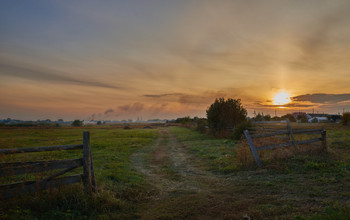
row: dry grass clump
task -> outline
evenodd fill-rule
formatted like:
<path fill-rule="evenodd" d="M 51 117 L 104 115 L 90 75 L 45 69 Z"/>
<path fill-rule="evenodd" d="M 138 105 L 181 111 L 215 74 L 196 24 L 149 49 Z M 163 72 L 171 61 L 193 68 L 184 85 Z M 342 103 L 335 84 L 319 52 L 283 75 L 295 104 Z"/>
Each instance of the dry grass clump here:
<path fill-rule="evenodd" d="M 241 139 L 237 144 L 234 150 L 235 154 L 235 162 L 237 167 L 242 168 L 250 166 L 253 164 L 254 164 L 254 159 L 252 155 L 251 151 L 247 142 L 246 139 Z"/>

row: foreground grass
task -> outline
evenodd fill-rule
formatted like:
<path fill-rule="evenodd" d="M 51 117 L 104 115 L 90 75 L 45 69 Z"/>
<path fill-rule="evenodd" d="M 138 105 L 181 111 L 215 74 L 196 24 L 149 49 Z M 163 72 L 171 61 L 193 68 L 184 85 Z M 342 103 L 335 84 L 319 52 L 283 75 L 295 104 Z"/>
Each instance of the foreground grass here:
<path fill-rule="evenodd" d="M 317 152 L 296 154 L 285 157 L 278 157 L 279 152 L 274 153 L 278 156 L 272 159 L 262 156 L 264 168 L 257 168 L 252 159 L 250 151 L 240 147 L 240 143 L 227 139 L 215 139 L 185 128 L 171 127 L 170 131 L 180 142 L 181 150 L 178 156 L 187 151 L 189 159 L 183 162 L 196 168 L 197 175 L 189 173 L 188 180 L 183 180 L 177 169 L 182 167 L 174 167 L 174 156 L 169 149 L 163 147 L 170 143 L 169 135 L 164 135 L 157 149 L 153 149 L 158 130 L 154 129 L 134 129 L 130 130 L 102 128 L 104 129 L 90 128 L 93 158 L 99 193 L 90 197 L 84 194 L 81 184 L 48 192 L 44 192 L 2 203 L 0 207 L 0 219 L 133 219 L 137 218 L 152 219 L 206 219 L 210 218 L 227 219 L 241 219 L 246 215 L 256 219 L 349 219 L 350 213 L 350 130 L 334 127 L 327 129 L 329 148 L 328 153 Z M 83 129 L 76 128 L 24 129 L 0 129 L 0 146 L 9 148 L 75 144 L 81 143 Z M 146 166 L 151 162 L 161 168 L 154 174 L 185 187 L 175 190 L 167 189 L 167 196 L 163 197 L 159 196 L 157 191 L 146 178 L 131 167 L 130 156 L 139 150 L 151 153 L 145 159 Z M 24 158 L 20 155 L 0 158 L 0 162 L 24 160 L 64 158 L 75 158 L 82 155 L 78 152 L 58 152 L 59 154 L 48 153 L 28 154 Z M 186 183 L 191 186 L 191 177 L 202 190 L 196 191 L 189 187 L 185 189 Z M 208 175 L 197 174 L 201 170 L 210 171 Z M 20 176 L 18 180 L 32 177 Z M 2 178 L 2 183 L 12 180 Z"/>
<path fill-rule="evenodd" d="M 13 128 L 11 129 L 1 129 L 0 134 L 0 144 L 1 148 L 29 147 L 78 144 L 82 143 L 82 132 L 86 130 L 90 131 L 91 139 L 91 145 L 94 167 L 99 192 L 96 196 L 87 197 L 83 192 L 83 187 L 79 184 L 62 189 L 45 192 L 23 197 L 5 202 L 2 202 L 0 210 L 0 219 L 70 219 L 93 218 L 133 218 L 135 211 L 135 203 L 147 197 L 149 189 L 142 176 L 131 168 L 129 157 L 134 151 L 152 143 L 157 138 L 157 131 L 154 129 L 138 129 L 126 130 L 122 129 L 72 128 L 51 128 L 47 129 L 43 128 Z M 7 156 L 0 158 L 0 162 L 15 161 L 73 158 L 81 157 L 82 152 L 72 151 L 65 151 L 63 152 L 33 153 L 22 155 Z M 37 177 L 33 176 L 20 176 L 16 178 L 1 178 L 1 184 L 17 181 L 26 180 Z M 82 170 L 76 170 L 77 174 Z"/>
<path fill-rule="evenodd" d="M 255 165 L 251 155 L 246 164 L 242 166 L 242 158 L 240 147 L 232 141 L 225 139 L 214 139 L 184 128 L 172 128 L 171 130 L 191 153 L 195 155 L 209 170 L 220 173 L 225 173 L 224 178 L 231 182 L 231 188 L 218 188 L 218 193 L 221 193 L 221 203 L 215 208 L 238 213 L 243 210 L 251 217 L 258 219 L 349 219 L 350 211 L 350 131 L 339 127 L 333 127 L 328 133 L 328 153 L 316 151 L 290 155 L 286 157 L 278 157 L 279 151 L 270 153 L 278 155 L 265 161 L 263 157 L 264 168 L 260 169 Z"/>
<path fill-rule="evenodd" d="M 197 157 L 202 159 L 202 164 L 210 170 L 214 172 L 221 173 L 230 173 L 238 169 L 237 164 L 234 162 L 236 141 L 229 139 L 217 139 L 185 128 L 177 127 L 171 127 L 170 130 L 177 138 L 181 142 Z"/>

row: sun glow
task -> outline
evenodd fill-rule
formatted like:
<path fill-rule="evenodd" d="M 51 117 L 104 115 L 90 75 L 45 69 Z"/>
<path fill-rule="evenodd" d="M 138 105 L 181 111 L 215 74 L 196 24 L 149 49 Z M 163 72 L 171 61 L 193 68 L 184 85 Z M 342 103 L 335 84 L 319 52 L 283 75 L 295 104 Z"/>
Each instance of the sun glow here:
<path fill-rule="evenodd" d="M 274 105 L 283 105 L 288 103 L 291 102 L 290 95 L 287 93 L 282 91 L 282 92 L 279 93 L 274 96 L 273 101 Z"/>

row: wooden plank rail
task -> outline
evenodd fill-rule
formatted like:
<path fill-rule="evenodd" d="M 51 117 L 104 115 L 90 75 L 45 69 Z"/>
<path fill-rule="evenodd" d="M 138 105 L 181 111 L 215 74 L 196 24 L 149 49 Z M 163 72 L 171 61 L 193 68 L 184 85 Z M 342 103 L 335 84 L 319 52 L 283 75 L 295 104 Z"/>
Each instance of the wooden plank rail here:
<path fill-rule="evenodd" d="M 7 176 L 15 175 L 19 175 L 27 173 L 34 173 L 43 172 L 51 170 L 61 169 L 70 167 L 75 166 L 82 166 L 83 163 L 82 158 L 78 158 L 80 159 L 64 160 L 43 161 L 31 162 L 25 162 L 5 163 L 1 163 L 0 166 L 0 177 Z"/>
<path fill-rule="evenodd" d="M 320 133 L 324 130 L 322 129 L 304 129 L 300 130 L 293 130 L 293 133 L 296 134 L 315 134 Z"/>
<path fill-rule="evenodd" d="M 278 135 L 289 134 L 289 131 L 287 130 L 284 130 L 280 131 L 272 133 L 261 134 L 251 135 L 252 138 L 256 138 L 269 137 Z"/>
<path fill-rule="evenodd" d="M 6 149 L 2 149 L 0 150 L 0 154 L 11 154 L 22 153 L 37 152 L 50 151 L 65 150 L 69 150 L 82 149 L 83 147 L 83 145 L 67 145 L 65 146 L 48 146 L 29 148 L 24 148 Z"/>
<path fill-rule="evenodd" d="M 65 145 L 30 148 L 0 149 L 0 154 L 6 155 L 23 153 L 38 152 L 53 151 L 70 150 L 83 149 L 83 157 L 76 159 L 55 160 L 47 161 L 30 161 L 20 162 L 0 163 L 0 177 L 5 177 L 9 176 L 26 174 L 44 172 L 54 170 L 63 169 L 63 170 L 37 181 L 31 181 L 0 185 L 0 198 L 4 199 L 25 193 L 35 192 L 39 190 L 44 190 L 50 188 L 54 188 L 63 185 L 67 185 L 83 181 L 87 193 L 98 191 L 97 190 L 93 168 L 92 157 L 90 146 L 90 136 L 89 132 L 83 132 L 83 144 L 73 145 Z M 56 178 L 68 172 L 82 166 L 83 166 L 83 174 L 69 176 L 58 178 Z"/>
<path fill-rule="evenodd" d="M 293 130 L 290 125 L 289 121 L 287 119 L 287 130 L 283 130 L 276 132 L 271 133 L 261 134 L 250 135 L 249 130 L 245 130 L 244 133 L 249 145 L 254 158 L 256 162 L 259 167 L 262 167 L 262 164 L 260 160 L 259 156 L 257 152 L 259 151 L 279 148 L 280 147 L 285 147 L 294 146 L 295 150 L 297 150 L 296 146 L 298 145 L 314 143 L 315 142 L 321 142 L 323 147 L 324 151 L 328 151 L 327 150 L 326 131 L 322 129 L 309 129 Z M 289 141 L 284 143 L 276 144 L 261 146 L 255 146 L 253 140 L 253 138 L 263 138 L 281 135 L 288 135 L 286 134 L 290 135 L 288 139 L 292 141 Z M 294 135 L 297 134 L 321 134 L 321 138 L 314 138 L 306 140 L 295 140 Z"/>
<path fill-rule="evenodd" d="M 262 134 L 251 135 L 252 138 L 259 138 L 275 136 L 280 135 L 289 134 L 289 130 L 283 130 L 276 132 L 272 133 L 268 133 Z M 322 132 L 323 129 L 305 129 L 301 130 L 293 130 L 293 133 L 296 134 L 309 134 L 318 133 Z"/>
<path fill-rule="evenodd" d="M 313 139 L 301 141 L 289 142 L 279 144 L 263 146 L 259 147 L 256 147 L 256 150 L 259 151 L 263 150 L 274 149 L 280 147 L 284 147 L 293 146 L 295 142 L 296 145 L 306 144 L 322 141 L 322 138 L 315 138 Z"/>

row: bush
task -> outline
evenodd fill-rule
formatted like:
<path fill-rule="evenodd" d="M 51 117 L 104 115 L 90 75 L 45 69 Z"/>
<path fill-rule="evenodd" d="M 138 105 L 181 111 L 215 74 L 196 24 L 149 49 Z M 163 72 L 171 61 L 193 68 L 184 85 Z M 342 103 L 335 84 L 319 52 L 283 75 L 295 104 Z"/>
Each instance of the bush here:
<path fill-rule="evenodd" d="M 251 121 L 249 120 L 242 122 L 236 126 L 236 127 L 233 132 L 233 138 L 236 140 L 240 140 L 244 132 L 244 130 L 246 130 L 252 127 L 253 126 Z"/>
<path fill-rule="evenodd" d="M 246 121 L 247 112 L 245 108 L 241 104 L 241 99 L 229 99 L 225 100 L 224 98 L 220 98 L 215 100 L 215 102 L 208 108 L 206 112 L 207 114 L 207 118 L 208 126 L 213 134 L 223 133 L 226 130 L 231 127 L 234 127 L 240 123 Z"/>
<path fill-rule="evenodd" d="M 297 117 L 300 122 L 303 123 L 308 123 L 308 119 L 306 115 L 298 115 L 298 117 Z"/>
<path fill-rule="evenodd" d="M 350 125 L 350 112 L 345 112 L 347 113 L 343 113 L 341 121 L 342 125 Z"/>
<path fill-rule="evenodd" d="M 292 114 L 285 114 L 287 115 L 283 115 L 281 118 L 285 120 L 288 119 L 289 119 L 290 122 L 296 122 L 296 120 Z"/>
<path fill-rule="evenodd" d="M 72 126 L 79 127 L 83 125 L 83 121 L 78 120 L 74 120 L 72 123 Z"/>
<path fill-rule="evenodd" d="M 201 118 L 196 121 L 197 125 L 197 131 L 199 131 L 200 133 L 204 133 L 206 132 L 207 124 L 207 120 L 205 118 Z"/>
<path fill-rule="evenodd" d="M 125 127 L 123 129 L 129 130 L 127 129 L 133 129 L 127 124 L 123 126 Z"/>

